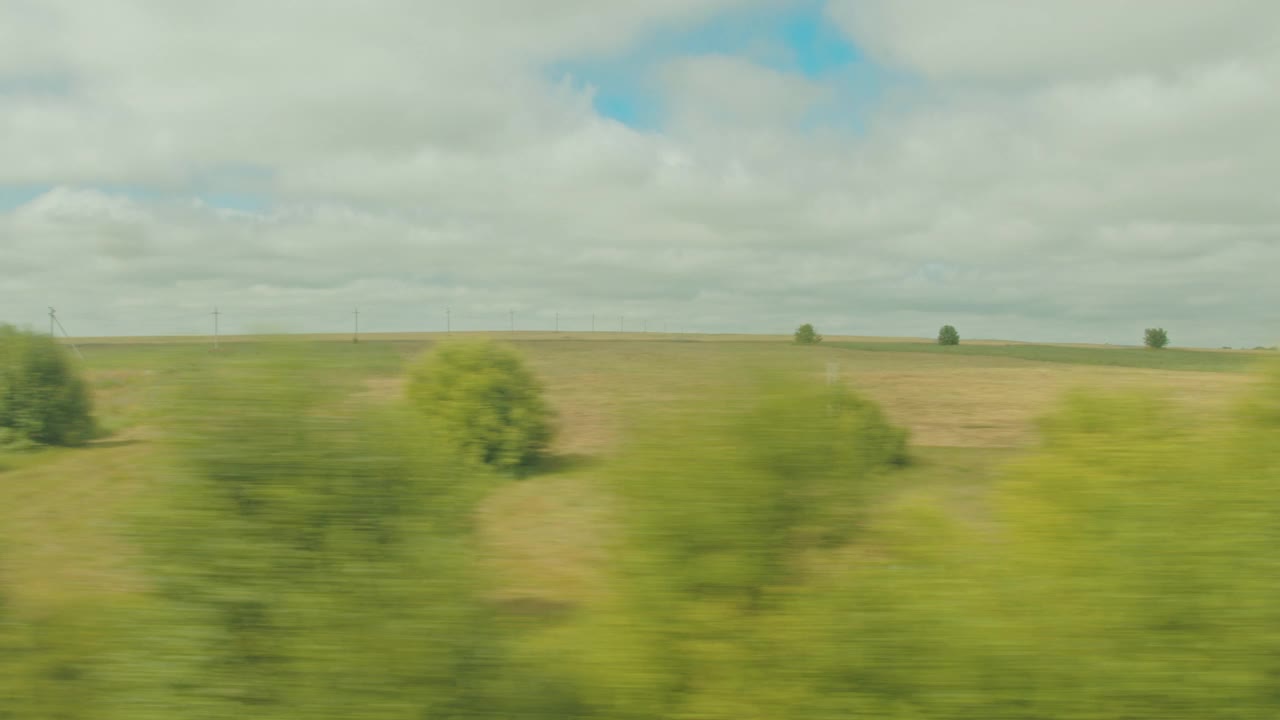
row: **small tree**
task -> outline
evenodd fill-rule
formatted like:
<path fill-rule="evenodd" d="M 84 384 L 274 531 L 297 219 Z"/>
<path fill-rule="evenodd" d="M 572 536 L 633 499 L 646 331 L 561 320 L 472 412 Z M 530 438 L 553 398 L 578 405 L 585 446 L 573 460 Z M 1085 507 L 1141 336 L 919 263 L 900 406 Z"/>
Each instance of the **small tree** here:
<path fill-rule="evenodd" d="M 812 324 L 806 323 L 797 328 L 794 334 L 794 340 L 796 344 L 808 345 L 820 343 L 823 339 L 822 335 L 818 334 Z"/>
<path fill-rule="evenodd" d="M 414 412 L 397 407 L 362 408 L 347 402 L 349 390 L 296 347 L 282 346 L 235 364 L 217 364 L 184 384 L 169 424 L 172 481 L 156 487 L 142 503 L 132 538 L 150 575 L 151 599 L 117 611 L 123 635 L 107 669 L 120 714 L 94 713 L 82 716 L 150 720 L 180 716 L 189 708 L 200 718 L 377 718 L 381 720 L 460 717 L 475 697 L 489 657 L 493 623 L 473 581 L 467 543 L 475 505 L 482 496 L 483 478 L 462 464 Z M 12 717 L 74 717 L 50 712 Z"/>
<path fill-rule="evenodd" d="M 50 337 L 16 329 L 7 325 L 0 325 L 0 444 L 17 444 L 78 445 L 89 439 L 93 431 L 90 396 L 87 387 L 67 358 L 62 348 Z"/>
<path fill-rule="evenodd" d="M 951 346 L 955 346 L 960 344 L 960 337 L 957 330 L 951 325 L 943 325 L 940 330 L 937 339 L 938 345 Z"/>
<path fill-rule="evenodd" d="M 1168 345 L 1168 336 L 1166 331 L 1162 328 L 1146 328 L 1144 335 L 1144 343 L 1148 348 L 1155 349 L 1162 349 Z"/>
<path fill-rule="evenodd" d="M 412 371 L 408 391 L 411 402 L 431 420 L 465 457 L 501 470 L 515 471 L 532 466 L 545 451 L 553 435 L 552 414 L 542 397 L 541 385 L 514 351 L 489 342 L 443 345 Z"/>

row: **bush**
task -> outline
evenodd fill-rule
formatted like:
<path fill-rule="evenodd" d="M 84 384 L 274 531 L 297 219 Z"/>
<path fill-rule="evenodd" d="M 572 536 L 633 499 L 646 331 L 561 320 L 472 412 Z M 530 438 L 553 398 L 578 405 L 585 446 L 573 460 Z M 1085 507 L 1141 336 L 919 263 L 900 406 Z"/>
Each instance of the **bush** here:
<path fill-rule="evenodd" d="M 1168 336 L 1166 331 L 1162 328 L 1147 328 L 1144 334 L 1144 343 L 1148 348 L 1155 349 L 1163 349 L 1168 343 Z"/>
<path fill-rule="evenodd" d="M 0 444 L 15 445 L 31 443 L 51 445 L 78 445 L 89 439 L 93 432 L 90 397 L 86 385 L 68 361 L 62 349 L 50 337 L 17 330 L 10 326 L 0 324 Z"/>
<path fill-rule="evenodd" d="M 805 323 L 798 328 L 794 334 L 794 341 L 798 344 L 807 345 L 820 343 L 823 339 L 821 335 L 817 333 L 812 324 Z"/>
<path fill-rule="evenodd" d="M 517 471 L 529 468 L 544 454 L 553 436 L 552 413 L 542 397 L 542 387 L 515 351 L 488 342 L 444 344 L 412 371 L 408 391 L 411 402 L 430 419 L 442 436 L 451 441 L 465 458 L 505 471 Z"/>
<path fill-rule="evenodd" d="M 416 413 L 403 408 L 353 409 L 333 375 L 312 364 L 298 348 L 282 348 L 263 357 L 221 366 L 186 385 L 172 424 L 172 479 L 150 495 L 133 528 L 152 586 L 151 600 L 132 609 L 111 672 L 122 714 L 97 713 L 92 717 L 165 718 L 379 718 L 461 717 L 478 703 L 494 626 L 474 584 L 468 540 L 474 507 L 484 492 L 483 474 L 462 465 Z"/>
<path fill-rule="evenodd" d="M 1272 689 L 1280 664 L 1275 654 L 1280 580 L 1270 568 L 1280 536 L 1280 506 L 1272 490 L 1280 476 L 1280 372 L 1271 370 L 1238 410 L 1206 423 L 1202 413 L 1183 412 L 1168 398 L 1147 393 L 1115 397 L 1074 394 L 1043 424 L 1044 444 L 1006 467 L 984 491 L 986 511 L 978 522 L 955 511 L 954 494 L 922 492 L 904 495 L 879 514 L 867 536 L 875 557 L 832 576 L 830 588 L 795 595 L 816 638 L 792 665 L 825 698 L 838 696 L 834 686 L 859 695 L 857 709 L 888 707 L 882 716 L 922 718 L 1220 718 L 1273 716 L 1279 703 Z"/>
<path fill-rule="evenodd" d="M 957 330 L 952 325 L 945 325 L 940 329 L 937 340 L 939 345 L 950 346 L 955 346 L 960 344 L 960 338 Z"/>
<path fill-rule="evenodd" d="M 591 717 L 650 718 L 826 717 L 792 712 L 799 685 L 778 656 L 805 656 L 811 639 L 794 635 L 809 619 L 791 614 L 784 602 L 795 593 L 801 595 L 816 556 L 859 536 L 867 522 L 870 510 L 889 490 L 893 467 L 905 457 L 905 433 L 889 425 L 877 405 L 842 389 L 782 380 L 703 397 L 695 406 L 667 408 L 604 475 L 616 493 L 621 533 L 613 550 L 611 596 L 588 610 L 572 645 L 559 652 L 564 669 L 580 677 L 584 702 L 596 711 Z"/>

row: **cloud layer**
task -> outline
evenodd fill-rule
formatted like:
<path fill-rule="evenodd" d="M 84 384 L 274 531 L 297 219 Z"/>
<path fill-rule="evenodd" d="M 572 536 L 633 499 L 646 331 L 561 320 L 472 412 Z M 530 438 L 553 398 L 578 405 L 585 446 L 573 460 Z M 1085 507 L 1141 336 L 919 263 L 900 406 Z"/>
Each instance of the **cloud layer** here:
<path fill-rule="evenodd" d="M 1145 326 L 1164 325 L 1176 344 L 1247 345 L 1276 342 L 1280 252 L 1280 136 L 1271 128 L 1280 113 L 1280 6 L 1263 1 L 1137 3 L 996 1 L 834 0 L 822 11 L 870 61 L 814 76 L 764 66 L 748 42 L 740 54 L 683 52 L 646 71 L 663 109 L 658 128 L 639 130 L 600 114 L 593 100 L 600 88 L 547 70 L 567 61 L 622 55 L 673 29 L 705 26 L 753 8 L 721 0 L 604 4 L 565 0 L 526 5 L 487 0 L 464 3 L 35 2 L 0 0 L 0 194 L 40 196 L 0 211 L 0 319 L 38 324 L 46 305 L 57 305 L 72 333 L 107 334 L 202 333 L 216 304 L 232 330 L 269 326 L 305 331 L 343 330 L 356 304 L 369 330 L 433 330 L 451 306 L 456 327 L 505 327 L 514 309 L 519 327 L 588 327 L 591 317 L 706 331 L 783 332 L 810 321 L 826 332 L 927 335 L 949 322 L 969 337 L 1137 343 Z"/>

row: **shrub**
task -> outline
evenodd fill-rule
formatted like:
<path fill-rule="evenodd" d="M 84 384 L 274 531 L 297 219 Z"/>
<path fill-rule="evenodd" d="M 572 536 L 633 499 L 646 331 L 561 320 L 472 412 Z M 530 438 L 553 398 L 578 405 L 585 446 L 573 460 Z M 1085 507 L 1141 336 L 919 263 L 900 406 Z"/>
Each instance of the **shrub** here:
<path fill-rule="evenodd" d="M 1220 718 L 1273 716 L 1277 706 L 1273 679 L 1280 666 L 1274 653 L 1280 580 L 1270 568 L 1280 533 L 1280 506 L 1271 492 L 1280 476 L 1280 373 L 1273 368 L 1238 411 L 1206 421 L 1202 413 L 1183 412 L 1167 397 L 1146 393 L 1114 397 L 1074 394 L 1042 424 L 1045 441 L 1039 449 L 1007 465 L 984 491 L 986 512 L 978 522 L 955 510 L 955 496 L 947 492 L 906 493 L 885 507 L 868 531 L 869 561 L 842 566 L 827 588 L 797 594 L 797 615 L 815 629 L 814 640 L 793 664 L 795 676 L 809 680 L 822 697 L 855 696 L 857 710 L 888 708 L 875 716 L 925 718 Z"/>
<path fill-rule="evenodd" d="M 156 488 L 137 518 L 134 536 L 151 579 L 152 601 L 129 610 L 112 677 L 126 711 L 118 716 L 141 720 L 182 716 L 189 707 L 201 718 L 381 718 L 460 717 L 476 700 L 493 625 L 473 583 L 467 539 L 474 507 L 486 487 L 474 469 L 462 466 L 416 414 L 401 407 L 354 411 L 332 375 L 313 365 L 298 349 L 283 348 L 264 357 L 223 365 L 184 386 L 172 424 L 172 481 Z"/>
<path fill-rule="evenodd" d="M 807 323 L 798 327 L 794 334 L 794 341 L 798 344 L 807 345 L 820 343 L 823 339 L 822 335 L 818 334 L 812 324 Z"/>
<path fill-rule="evenodd" d="M 1168 343 L 1168 336 L 1166 331 L 1162 328 L 1147 328 L 1144 333 L 1144 343 L 1148 348 L 1155 349 L 1163 349 Z"/>
<path fill-rule="evenodd" d="M 587 613 L 576 646 L 560 652 L 565 668 L 580 675 L 584 698 L 603 717 L 790 717 L 799 685 L 778 656 L 803 656 L 812 645 L 794 632 L 810 626 L 807 618 L 789 614 L 785 599 L 800 592 L 818 554 L 859 536 L 871 508 L 887 492 L 891 469 L 905 454 L 905 433 L 890 426 L 876 405 L 844 390 L 785 380 L 763 383 L 703 397 L 695 406 L 668 408 L 604 474 L 617 494 L 621 529 L 613 558 L 612 596 Z"/>
<path fill-rule="evenodd" d="M 15 444 L 78 445 L 89 439 L 94 429 L 91 413 L 91 402 L 87 387 L 58 345 L 49 337 L 0 324 L 0 444 Z"/>
<path fill-rule="evenodd" d="M 945 325 L 940 329 L 937 340 L 939 345 L 950 346 L 955 346 L 960 344 L 960 338 L 958 332 L 954 326 L 950 325 Z"/>
<path fill-rule="evenodd" d="M 466 458 L 503 471 L 517 471 L 529 468 L 544 454 L 553 435 L 552 414 L 542 396 L 542 387 L 513 350 L 488 342 L 444 344 L 412 371 L 408 391 L 411 402 L 430 419 L 437 429 Z"/>

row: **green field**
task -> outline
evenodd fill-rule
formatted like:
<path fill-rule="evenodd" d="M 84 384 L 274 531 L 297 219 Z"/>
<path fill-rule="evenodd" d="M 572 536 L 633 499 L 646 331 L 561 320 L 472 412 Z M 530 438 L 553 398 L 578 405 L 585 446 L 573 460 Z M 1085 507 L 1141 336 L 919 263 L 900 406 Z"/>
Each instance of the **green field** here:
<path fill-rule="evenodd" d="M 1194 408 L 1217 412 L 1249 381 L 1240 371 L 1257 359 L 1234 353 L 1028 346 L 964 346 L 943 349 L 929 344 L 834 342 L 815 347 L 795 347 L 783 339 L 701 336 L 654 338 L 641 335 L 528 333 L 512 340 L 545 384 L 561 426 L 556 448 L 565 468 L 498 491 L 485 505 L 483 533 L 493 548 L 491 561 L 502 568 L 502 596 L 571 603 L 592 584 L 592 551 L 603 542 L 600 509 L 608 502 L 594 485 L 590 466 L 622 448 L 633 425 L 665 409 L 747 385 L 754 372 L 784 369 L 822 379 L 831 366 L 838 368 L 839 380 L 882 403 L 894 422 L 909 428 L 918 456 L 927 460 L 905 476 L 903 481 L 951 485 L 959 496 L 974 496 L 998 462 L 1036 443 L 1035 422 L 1066 390 L 1155 388 Z M 158 481 L 167 402 L 209 360 L 232 365 L 260 354 L 271 345 L 244 339 L 225 343 L 215 357 L 206 342 L 117 341 L 81 344 L 100 419 L 112 435 L 85 448 L 0 456 L 0 521 L 10 532 L 7 576 L 17 596 L 37 606 L 83 600 L 86 594 L 110 594 L 138 587 L 129 559 L 133 551 L 112 532 L 127 512 L 132 499 Z M 339 382 L 351 384 L 352 396 L 380 404 L 402 397 L 404 366 L 429 349 L 439 337 L 405 335 L 376 338 L 354 345 L 340 337 L 284 339 L 305 348 L 310 362 Z M 547 576 L 575 578 L 573 582 L 544 582 Z"/>
<path fill-rule="evenodd" d="M 955 348 L 890 341 L 836 341 L 801 348 L 780 337 L 493 333 L 515 347 L 544 385 L 559 428 L 550 459 L 527 478 L 492 483 L 474 507 L 474 551 L 485 602 L 512 636 L 520 663 L 544 673 L 548 657 L 582 657 L 580 686 L 591 688 L 597 663 L 612 683 L 643 676 L 620 659 L 590 655 L 611 646 L 613 635 L 590 624 L 615 607 L 620 591 L 612 554 L 636 520 L 620 513 L 619 478 L 651 476 L 673 494 L 686 486 L 671 470 L 701 453 L 698 430 L 680 430 L 685 415 L 731 425 L 763 375 L 799 376 L 819 387 L 827 377 L 875 401 L 910 436 L 911 464 L 887 473 L 862 540 L 804 554 L 801 592 L 769 617 L 769 639 L 793 651 L 821 647 L 844 663 L 888 652 L 907 674 L 941 686 L 972 687 L 971 658 L 943 648 L 981 648 L 1010 632 L 1028 647 L 1060 643 L 1039 661 L 1052 678 L 1051 653 L 1082 658 L 1098 677 L 1109 677 L 1107 652 L 1076 645 L 1030 613 L 1016 614 L 974 589 L 1010 587 L 1012 596 L 1082 624 L 1077 632 L 1094 639 L 1114 634 L 1103 618 L 1082 613 L 1073 592 L 1105 604 L 1132 591 L 1158 597 L 1181 581 L 1152 569 L 1152 585 L 1128 590 L 1153 555 L 1181 537 L 1180 528 L 1146 520 L 1143 511 L 1168 507 L 1201 535 L 1219 530 L 1199 508 L 1218 507 L 1216 496 L 1196 501 L 1190 514 L 1160 487 L 1130 498 L 1115 483 L 1137 472 L 1129 458 L 1148 458 L 1164 472 L 1181 473 L 1184 444 L 1212 442 L 1258 385 L 1257 354 L 1029 345 L 968 345 Z M 85 447 L 0 454 L 0 582 L 15 617 L 59 627 L 64 618 L 147 609 L 153 582 L 133 541 L 141 514 L 176 481 L 174 427 L 199 425 L 199 410 L 180 405 L 184 392 L 218 372 L 249 366 L 285 345 L 307 366 L 312 381 L 336 390 L 342 400 L 317 411 L 337 416 L 396 405 L 405 395 L 407 367 L 445 338 L 438 335 L 373 336 L 358 344 L 340 337 L 231 338 L 216 352 L 194 340 L 91 341 L 79 344 L 104 436 Z M 748 678 L 754 654 L 717 633 L 755 627 L 755 618 L 696 600 L 682 619 L 621 614 L 627 620 L 690 628 L 700 655 L 688 661 L 713 684 L 689 693 L 715 706 L 705 717 L 748 717 L 733 699 L 748 691 L 706 669 L 729 663 Z M 681 526 L 684 508 L 709 513 L 691 522 L 744 544 L 741 557 L 756 557 L 755 529 L 717 521 L 716 502 L 749 519 L 733 492 L 709 499 L 693 490 L 686 507 L 659 493 L 647 501 L 672 507 L 649 517 L 655 532 Z M 1069 434 L 1047 449 L 1040 421 L 1077 389 L 1127 398 L 1101 414 L 1082 411 L 1081 427 L 1102 429 L 1082 442 Z M 1252 562 L 1257 534 L 1227 534 L 1219 544 L 1187 551 L 1209 596 L 1222 556 Z M 694 478 L 733 484 L 741 467 L 722 476 L 718 458 L 735 463 L 748 448 L 713 444 Z M 923 707 L 974 707 L 975 719 L 1005 691 L 983 690 L 973 696 L 911 695 Z M 74 634 L 50 653 L 108 653 L 92 631 L 65 630 Z M 1245 433 L 1228 448 L 1194 454 L 1195 463 L 1245 457 L 1239 448 L 1269 445 Z M 1008 479 L 1038 472 L 1056 495 L 1020 497 Z M 624 588 L 637 594 L 700 586 L 700 577 L 677 581 L 668 586 L 641 575 Z M 847 631 L 881 649 L 853 652 L 846 641 L 808 636 L 819 628 Z M 804 683 L 781 680 L 753 701 L 792 707 L 786 695 Z M 984 545 L 998 515 L 1022 541 Z M 884 592 L 870 607 L 843 608 L 860 596 L 845 585 Z M 999 575 L 1029 558 L 1053 572 L 1031 583 L 1038 570 Z M 1065 707 L 1085 694 L 1058 696 L 1037 689 L 1044 707 Z M 1168 401 L 1169 431 L 1147 409 L 1146 400 Z M 901 677 L 871 689 L 889 698 L 911 683 Z M 1158 666 L 1143 677 L 1150 687 L 1167 688 Z M 1231 493 L 1215 480 L 1181 485 Z M 1168 598 L 1199 602 L 1197 593 L 1172 590 Z M 1024 669 L 1016 646 L 1005 674 Z M 914 665 L 923 653 L 939 653 L 936 665 Z M 654 437 L 668 437 L 672 448 L 645 446 Z M 571 717 L 557 705 L 539 718 Z M 1082 454 L 1095 453 L 1097 462 L 1071 465 Z M 868 626 L 843 625 L 856 612 Z M 1201 662 L 1195 645 L 1183 663 Z M 859 677 L 878 678 L 874 662 Z M 1100 692 L 1088 708 L 1111 702 Z M 63 683 L 53 669 L 42 682 Z M 812 717 L 847 717 L 834 709 Z M 1265 575 L 1242 569 L 1231 578 Z M 1033 518 L 1026 527 L 1006 519 Z"/>
<path fill-rule="evenodd" d="M 862 352 L 921 353 L 1011 358 L 1038 362 L 1137 368 L 1160 370 L 1178 370 L 1212 372 L 1234 372 L 1247 371 L 1256 367 L 1260 360 L 1269 355 L 1270 351 L 1220 351 L 1165 349 L 1157 351 L 1133 347 L 1081 347 L 1064 345 L 980 343 L 945 346 L 931 343 L 877 342 L 848 342 L 836 341 L 828 344 L 833 347 Z"/>

